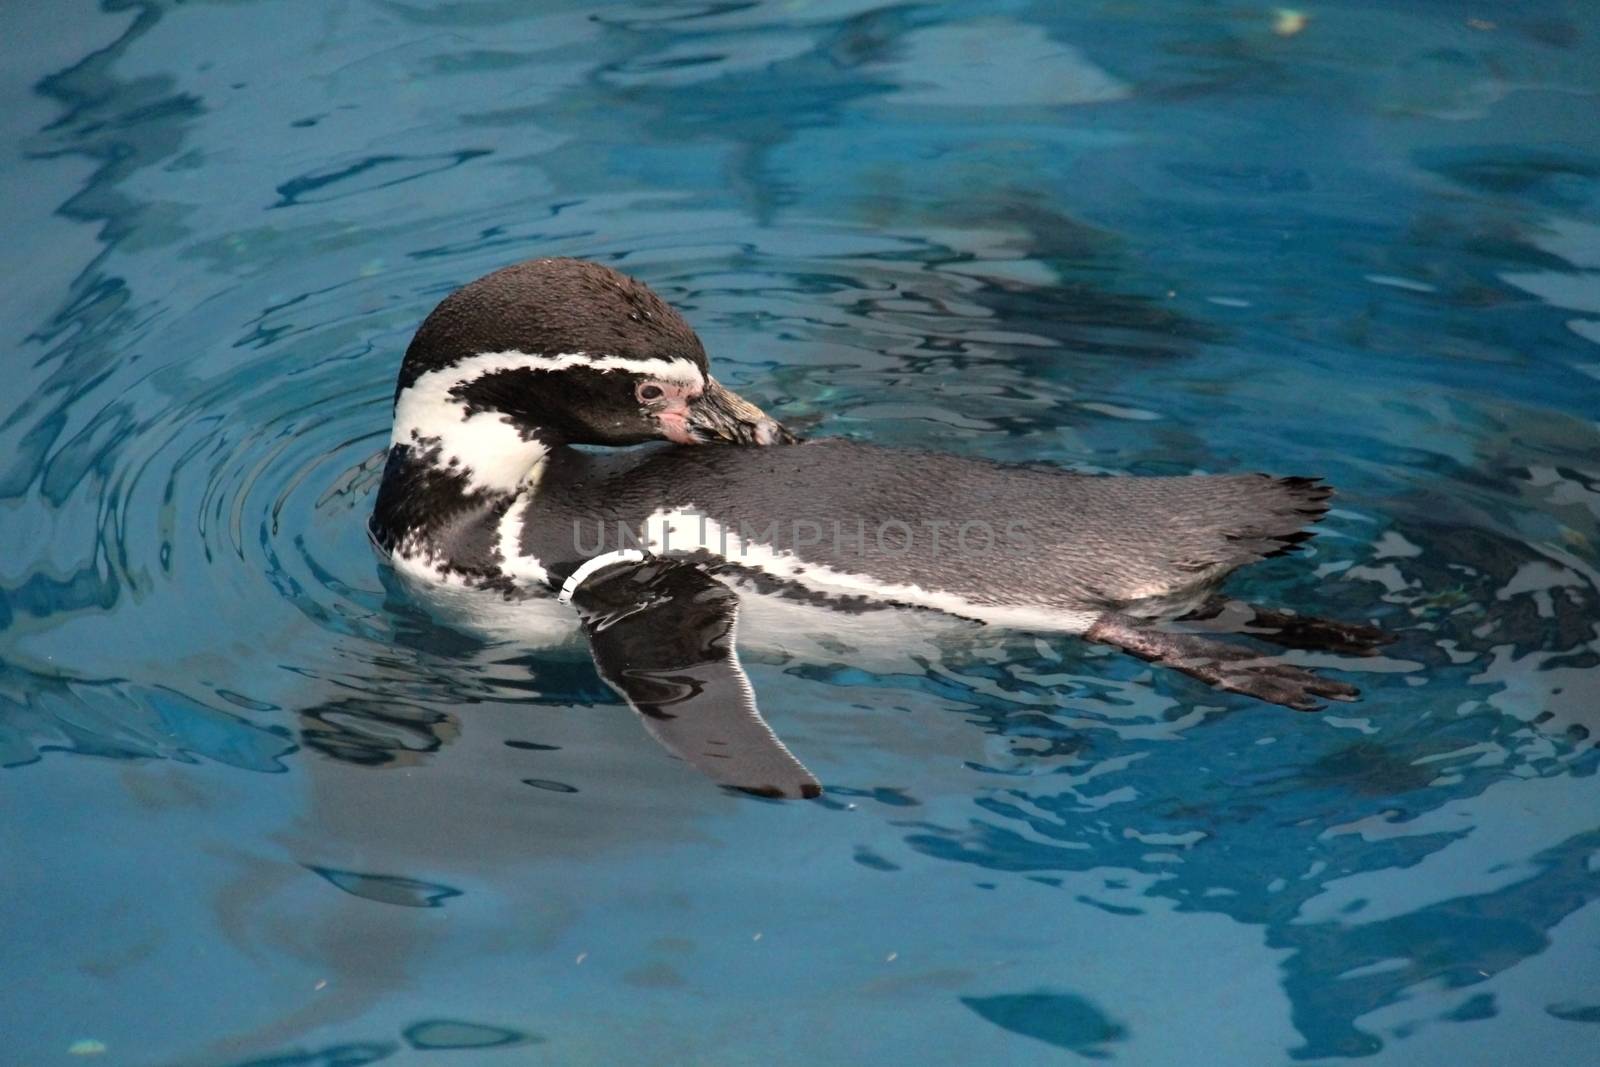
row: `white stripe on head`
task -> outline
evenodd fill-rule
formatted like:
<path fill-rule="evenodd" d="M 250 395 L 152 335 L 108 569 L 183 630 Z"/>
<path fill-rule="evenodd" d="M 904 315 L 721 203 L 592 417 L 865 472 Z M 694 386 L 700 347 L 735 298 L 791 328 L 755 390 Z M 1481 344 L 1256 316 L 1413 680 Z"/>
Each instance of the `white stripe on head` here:
<path fill-rule="evenodd" d="M 483 353 L 463 359 L 450 367 L 432 373 L 455 374 L 458 380 L 468 380 L 482 374 L 501 370 L 524 369 L 555 371 L 578 367 L 602 371 L 620 371 L 656 379 L 704 387 L 705 376 L 694 362 L 688 358 L 660 359 L 632 359 L 609 355 L 593 355 L 582 352 L 549 355 L 524 353 L 516 350 L 508 350 L 500 352 Z"/>
<path fill-rule="evenodd" d="M 581 353 L 542 355 L 510 350 L 469 356 L 449 366 L 424 373 L 402 391 L 397 398 L 391 445 L 411 444 L 431 439 L 439 442 L 441 464 L 453 460 L 468 478 L 471 489 L 515 492 L 534 476 L 547 448 L 537 440 L 526 440 L 505 414 L 491 410 L 469 414 L 465 402 L 451 394 L 458 386 L 487 374 L 517 370 L 554 371 L 580 367 L 606 372 L 618 371 L 703 388 L 706 377 L 692 360 L 681 358 L 669 360 L 639 359 Z"/>

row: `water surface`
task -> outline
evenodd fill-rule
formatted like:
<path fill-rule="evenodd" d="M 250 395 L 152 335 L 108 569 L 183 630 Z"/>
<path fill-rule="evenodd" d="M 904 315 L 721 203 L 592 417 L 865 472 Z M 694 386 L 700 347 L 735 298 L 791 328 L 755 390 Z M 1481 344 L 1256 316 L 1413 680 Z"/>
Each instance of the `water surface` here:
<path fill-rule="evenodd" d="M 6 385 L 0 404 L 0 912 L 2 1061 L 21 1064 L 623 1063 L 1055 1063 L 1100 1058 L 1135 1064 L 1597 1062 L 1600 837 L 1593 732 L 1600 722 L 1600 22 L 1591 4 L 1327 3 L 1292 15 L 1195 1 L 912 5 L 830 2 L 531 5 L 509 2 L 62 3 L 8 11 L 0 188 Z M 1317 717 L 1293 715 L 1061 639 L 997 631 L 878 670 L 850 657 L 748 663 L 769 718 L 830 789 L 817 804 L 777 804 L 723 794 L 662 753 L 581 658 L 485 644 L 431 621 L 391 587 L 363 536 L 400 353 L 422 315 L 456 285 L 537 254 L 594 257 L 641 277 L 688 314 L 725 381 L 813 432 L 1124 473 L 1267 470 L 1328 476 L 1342 495 L 1310 550 L 1240 573 L 1231 593 L 1314 613 L 1379 620 L 1402 640 L 1349 675 L 1367 699 Z"/>

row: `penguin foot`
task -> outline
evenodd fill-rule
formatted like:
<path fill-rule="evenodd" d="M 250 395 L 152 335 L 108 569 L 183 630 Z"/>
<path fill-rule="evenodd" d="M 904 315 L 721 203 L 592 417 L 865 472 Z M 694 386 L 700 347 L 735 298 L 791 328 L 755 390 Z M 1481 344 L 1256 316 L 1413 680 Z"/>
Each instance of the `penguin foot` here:
<path fill-rule="evenodd" d="M 1246 634 L 1279 647 L 1360 656 L 1374 656 L 1385 646 L 1398 640 L 1396 635 L 1370 625 L 1296 614 L 1263 608 L 1214 596 L 1187 618 L 1202 621 L 1215 621 L 1230 628 L 1226 631 Z"/>
<path fill-rule="evenodd" d="M 1213 640 L 1193 634 L 1172 633 L 1147 627 L 1128 617 L 1107 612 L 1084 635 L 1087 639 L 1115 647 L 1139 658 L 1184 673 L 1218 689 L 1242 693 L 1263 701 L 1301 711 L 1323 710 L 1318 698 L 1352 702 L 1359 697 L 1359 690 L 1349 684 L 1322 677 L 1308 669 L 1266 659 L 1257 650 Z"/>

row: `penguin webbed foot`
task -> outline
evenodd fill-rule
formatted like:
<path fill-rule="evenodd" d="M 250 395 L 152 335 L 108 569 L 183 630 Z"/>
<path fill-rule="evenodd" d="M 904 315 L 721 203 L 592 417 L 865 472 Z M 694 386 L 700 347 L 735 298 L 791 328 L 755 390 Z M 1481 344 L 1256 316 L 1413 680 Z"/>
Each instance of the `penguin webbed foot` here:
<path fill-rule="evenodd" d="M 1217 689 L 1244 694 L 1263 701 L 1301 711 L 1320 711 L 1324 707 L 1317 698 L 1351 702 L 1360 697 L 1357 687 L 1321 676 L 1308 669 L 1267 659 L 1258 650 L 1214 640 L 1199 635 L 1169 632 L 1146 626 L 1129 617 L 1109 613 L 1102 616 L 1085 634 L 1086 639 L 1114 647 L 1144 660 L 1182 672 Z"/>
<path fill-rule="evenodd" d="M 1183 621 L 1216 622 L 1218 631 L 1241 633 L 1280 647 L 1366 657 L 1377 655 L 1383 647 L 1399 640 L 1397 635 L 1371 625 L 1277 611 L 1222 597 L 1213 597 Z"/>

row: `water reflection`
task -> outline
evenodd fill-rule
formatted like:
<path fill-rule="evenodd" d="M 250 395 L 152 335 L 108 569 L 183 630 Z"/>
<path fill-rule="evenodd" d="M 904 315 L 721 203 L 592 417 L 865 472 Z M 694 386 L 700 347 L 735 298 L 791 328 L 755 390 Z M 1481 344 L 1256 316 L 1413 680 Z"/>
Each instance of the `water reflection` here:
<path fill-rule="evenodd" d="M 38 761 L 49 753 L 67 753 L 118 760 L 171 759 L 190 763 L 202 758 L 252 772 L 280 773 L 286 770 L 284 759 L 299 749 L 290 730 L 266 717 L 279 709 L 222 691 L 214 704 L 203 703 L 174 690 L 130 683 L 120 679 L 85 680 L 36 672 L 0 664 L 0 767 L 17 767 Z"/>
<path fill-rule="evenodd" d="M 1549 842 L 1518 863 L 1510 885 L 1463 885 L 1461 865 L 1484 845 L 1483 811 L 1435 817 L 1486 790 L 1502 791 L 1517 777 L 1590 776 L 1600 763 L 1586 725 L 1556 722 L 1545 699 L 1507 702 L 1502 672 L 1517 659 L 1588 662 L 1596 647 L 1593 577 L 1518 543 L 1492 542 L 1486 533 L 1402 525 L 1385 540 L 1397 549 L 1381 560 L 1346 568 L 1340 585 L 1404 606 L 1428 641 L 1407 641 L 1400 651 L 1428 662 L 1427 686 L 1439 694 L 1427 704 L 1399 702 L 1394 683 L 1371 691 L 1359 727 L 1371 736 L 1310 750 L 1283 725 L 1250 745 L 1250 729 L 1237 720 L 1214 720 L 1204 727 L 1206 749 L 1231 753 L 1233 766 L 1192 769 L 1189 749 L 1137 744 L 1132 737 L 1073 750 L 1065 767 L 1051 748 L 1048 778 L 1027 771 L 1041 719 L 990 711 L 992 728 L 1016 740 L 1005 775 L 1027 774 L 1028 784 L 994 786 L 976 801 L 980 813 L 961 827 L 922 823 L 904 841 L 915 851 L 1000 872 L 1080 872 L 1120 868 L 1155 877 L 1143 893 L 1266 927 L 1269 945 L 1290 950 L 1283 981 L 1305 1042 L 1296 1057 L 1370 1055 L 1384 1044 L 1357 1021 L 1434 983 L 1444 990 L 1476 986 L 1549 946 L 1548 932 L 1600 893 L 1600 879 L 1588 866 L 1597 841 L 1587 816 L 1549 822 L 1527 841 Z M 1445 854 L 1437 899 L 1390 915 L 1374 915 L 1372 905 L 1397 891 L 1376 873 L 1432 863 Z M 1593 707 L 1594 675 L 1553 666 L 1561 681 L 1579 686 L 1585 707 Z M 1272 852 L 1245 852 L 1251 827 L 1271 827 Z M 1452 1010 L 1472 1017 L 1477 994 Z M 1541 683 L 1517 670 L 1523 692 Z M 1237 761 L 1253 748 L 1257 754 L 1247 771 Z M 1365 879 L 1371 895 L 1344 889 Z M 1111 908 L 1113 914 L 1136 915 L 1139 908 Z M 1551 698 L 1565 688 L 1549 679 Z"/>

